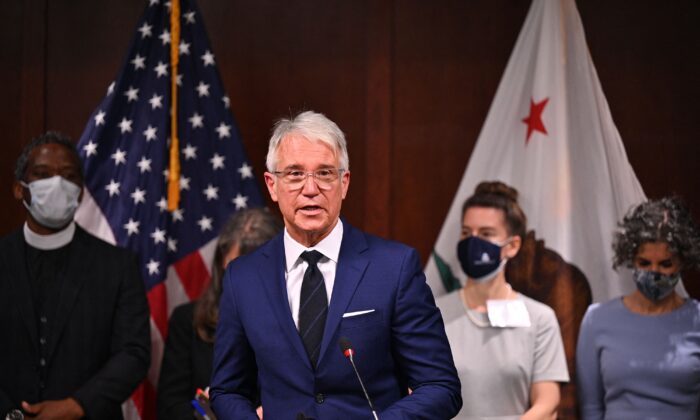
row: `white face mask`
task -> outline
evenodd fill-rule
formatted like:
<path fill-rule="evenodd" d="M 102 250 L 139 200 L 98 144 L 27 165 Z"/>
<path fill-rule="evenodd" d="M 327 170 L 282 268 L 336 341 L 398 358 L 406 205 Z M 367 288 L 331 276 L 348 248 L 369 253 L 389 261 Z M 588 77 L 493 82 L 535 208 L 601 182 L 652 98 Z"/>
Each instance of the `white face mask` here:
<path fill-rule="evenodd" d="M 40 179 L 27 184 L 23 182 L 21 184 L 30 190 L 31 198 L 31 204 L 23 203 L 35 220 L 41 225 L 46 227 L 55 229 L 60 228 L 68 224 L 73 218 L 78 205 L 78 199 L 82 189 L 77 185 L 57 175 L 50 178 Z"/>

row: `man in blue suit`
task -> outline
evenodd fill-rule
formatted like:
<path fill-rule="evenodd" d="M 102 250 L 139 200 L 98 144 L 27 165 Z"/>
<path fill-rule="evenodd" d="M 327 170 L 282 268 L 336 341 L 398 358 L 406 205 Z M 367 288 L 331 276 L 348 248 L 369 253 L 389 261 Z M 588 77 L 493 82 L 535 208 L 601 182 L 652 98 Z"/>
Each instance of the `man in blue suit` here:
<path fill-rule="evenodd" d="M 284 232 L 254 252 L 232 262 L 225 275 L 215 347 L 211 395 L 213 408 L 219 419 L 257 419 L 254 402 L 260 399 L 266 420 L 293 419 L 303 416 L 320 420 L 373 418 L 355 372 L 337 345 L 341 336 L 350 339 L 355 353 L 354 360 L 380 419 L 450 419 L 462 408 L 460 385 L 440 314 L 425 280 L 416 251 L 404 245 L 365 234 L 340 219 L 341 204 L 347 193 L 350 180 L 349 161 L 344 135 L 336 124 L 321 114 L 308 111 L 277 122 L 269 146 L 265 181 L 272 199 L 278 203 L 285 223 Z"/>

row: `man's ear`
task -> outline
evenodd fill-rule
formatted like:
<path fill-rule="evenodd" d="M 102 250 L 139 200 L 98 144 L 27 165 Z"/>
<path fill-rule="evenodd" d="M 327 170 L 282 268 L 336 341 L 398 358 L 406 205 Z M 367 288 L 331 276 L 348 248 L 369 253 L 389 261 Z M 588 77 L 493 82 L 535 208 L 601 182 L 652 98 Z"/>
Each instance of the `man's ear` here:
<path fill-rule="evenodd" d="M 347 194 L 350 182 L 350 175 L 351 175 L 349 170 L 345 170 L 347 171 L 344 171 L 341 177 L 342 198 L 344 200 Z"/>
<path fill-rule="evenodd" d="M 19 181 L 15 180 L 12 187 L 13 193 L 14 198 L 20 201 L 24 199 L 24 188 Z"/>
<path fill-rule="evenodd" d="M 278 199 L 275 187 L 276 179 L 275 175 L 269 172 L 264 172 L 264 178 L 267 188 L 272 200 L 277 203 Z"/>

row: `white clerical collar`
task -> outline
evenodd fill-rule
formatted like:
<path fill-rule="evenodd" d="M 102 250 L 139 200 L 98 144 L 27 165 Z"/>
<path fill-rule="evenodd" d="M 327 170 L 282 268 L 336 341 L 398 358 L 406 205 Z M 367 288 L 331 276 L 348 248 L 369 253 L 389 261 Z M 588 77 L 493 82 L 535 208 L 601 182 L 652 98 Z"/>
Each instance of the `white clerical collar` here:
<path fill-rule="evenodd" d="M 323 254 L 323 255 L 337 264 L 343 235 L 343 225 L 342 221 L 338 220 L 335 226 L 329 234 L 317 244 L 312 247 L 308 248 L 301 244 L 291 237 L 286 227 L 284 230 L 284 241 L 286 265 L 287 273 L 291 270 L 299 260 L 300 255 L 305 251 L 316 250 Z"/>
<path fill-rule="evenodd" d="M 25 222 L 23 230 L 25 241 L 32 247 L 42 250 L 52 250 L 60 248 L 70 243 L 73 238 L 75 231 L 75 222 L 72 221 L 71 223 L 59 232 L 47 235 L 41 235 L 36 233 L 29 228 L 26 222 Z"/>

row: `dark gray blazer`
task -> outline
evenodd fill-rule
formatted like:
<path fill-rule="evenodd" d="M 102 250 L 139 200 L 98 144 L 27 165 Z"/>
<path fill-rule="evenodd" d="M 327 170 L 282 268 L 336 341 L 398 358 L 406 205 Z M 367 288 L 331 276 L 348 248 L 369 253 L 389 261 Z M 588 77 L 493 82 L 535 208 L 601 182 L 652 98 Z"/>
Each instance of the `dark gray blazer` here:
<path fill-rule="evenodd" d="M 82 406 L 88 419 L 122 419 L 121 403 L 126 400 L 146 375 L 150 361 L 150 331 L 148 304 L 136 259 L 129 251 L 112 246 L 94 237 L 77 226 L 72 243 L 56 307 L 56 312 L 48 340 L 48 356 L 45 361 L 45 380 L 40 378 L 39 340 L 37 336 L 37 324 L 29 283 L 26 260 L 26 245 L 21 228 L 0 240 L 0 415 L 19 406 L 22 400 L 30 403 L 74 397 Z"/>

